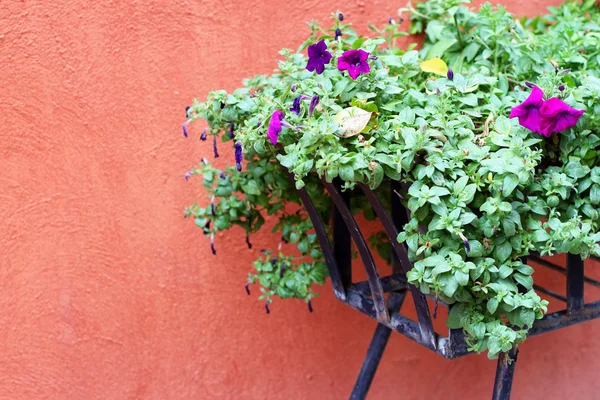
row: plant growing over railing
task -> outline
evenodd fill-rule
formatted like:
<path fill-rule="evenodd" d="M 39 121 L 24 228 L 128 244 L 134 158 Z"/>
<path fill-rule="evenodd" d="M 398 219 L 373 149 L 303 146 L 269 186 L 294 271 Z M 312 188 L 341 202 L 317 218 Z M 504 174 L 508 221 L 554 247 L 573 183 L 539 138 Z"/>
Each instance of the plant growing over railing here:
<path fill-rule="evenodd" d="M 568 2 L 543 17 L 517 20 L 503 8 L 484 5 L 475 13 L 456 0 L 431 0 L 410 7 L 411 33 L 426 33 L 422 50 L 395 48 L 395 38 L 405 35 L 393 19 L 372 38 L 359 37 L 339 12 L 334 15 L 334 25 L 326 30 L 312 22 L 310 38 L 295 52 L 282 49 L 277 73 L 245 80 L 244 87 L 229 93 L 214 90 L 203 103 L 197 101 L 188 109 L 184 132 L 187 137 L 187 124 L 197 119 L 207 120 L 209 127 L 199 139 L 213 138 L 214 156 L 228 156 L 236 166 L 217 170 L 205 159 L 185 176 L 201 175 L 211 201 L 206 208 L 195 204 L 185 211 L 210 238 L 214 254 L 221 244 L 214 242 L 215 233 L 239 224 L 247 233 L 246 242 L 251 246 L 251 235 L 263 226 L 266 215 L 274 215 L 282 242 L 296 245 L 300 256 L 285 255 L 280 249 L 265 251 L 249 275 L 248 284 L 259 284 L 267 312 L 273 297 L 304 299 L 312 312 L 313 283 L 322 284 L 326 277 L 325 263 L 309 219 L 301 210 L 296 189 L 307 188 L 324 220 L 330 219 L 330 204 L 319 181 L 340 179 L 347 191 L 364 182 L 376 191 L 385 178 L 408 183 L 409 189 L 401 195 L 412 216 L 397 240 L 406 244 L 415 267 L 406 277 L 422 291 L 453 305 L 447 325 L 465 330 L 470 348 L 494 357 L 523 341 L 534 320 L 542 317 L 548 304 L 533 291 L 532 269 L 520 259 L 534 251 L 543 255 L 570 253 L 582 256 L 600 255 L 600 222 L 597 207 L 600 202 L 599 132 L 600 126 L 600 15 L 594 1 Z M 375 248 L 384 250 L 382 235 L 376 234 L 370 240 Z M 371 212 L 359 198 L 353 198 L 355 211 Z M 296 187 L 287 177 L 292 173 Z"/>

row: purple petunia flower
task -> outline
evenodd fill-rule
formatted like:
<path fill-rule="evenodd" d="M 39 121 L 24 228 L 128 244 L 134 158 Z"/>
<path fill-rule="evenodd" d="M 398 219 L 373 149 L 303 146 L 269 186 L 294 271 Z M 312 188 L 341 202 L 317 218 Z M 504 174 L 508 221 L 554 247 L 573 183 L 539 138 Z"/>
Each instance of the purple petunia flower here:
<path fill-rule="evenodd" d="M 300 111 L 300 104 L 302 100 L 304 95 L 299 95 L 301 96 L 298 96 L 294 99 L 292 107 L 289 110 L 293 112 L 298 115 L 299 115 Z"/>
<path fill-rule="evenodd" d="M 454 73 L 453 73 L 452 69 L 448 69 L 447 74 L 447 79 L 448 79 L 452 81 L 454 77 Z"/>
<path fill-rule="evenodd" d="M 185 137 L 187 138 L 188 136 L 187 128 L 188 122 L 185 122 L 182 126 L 182 128 L 184 136 Z"/>
<path fill-rule="evenodd" d="M 341 11 L 340 13 L 339 11 L 338 16 L 339 21 L 343 21 L 344 19 L 344 15 Z"/>
<path fill-rule="evenodd" d="M 292 92 L 296 92 L 297 88 L 297 84 L 292 84 L 291 89 Z"/>
<path fill-rule="evenodd" d="M 226 175 L 224 171 L 221 171 L 220 175 L 219 175 L 221 179 L 226 179 Z"/>
<path fill-rule="evenodd" d="M 307 64 L 306 69 L 311 72 L 316 70 L 317 74 L 323 73 L 325 65 L 329 63 L 332 58 L 332 54 L 327 51 L 327 46 L 324 40 L 322 40 L 317 43 L 309 46 L 308 49 L 308 55 L 309 59 Z"/>
<path fill-rule="evenodd" d="M 320 100 L 319 96 L 317 95 L 316 95 L 312 97 L 309 108 L 309 116 L 312 116 L 313 113 L 315 108 L 318 104 Z"/>
<path fill-rule="evenodd" d="M 250 291 L 249 287 L 250 283 L 248 283 L 245 285 L 245 289 L 248 296 L 249 295 L 251 294 Z"/>
<path fill-rule="evenodd" d="M 511 110 L 510 118 L 518 117 L 520 125 L 527 128 L 533 132 L 540 133 L 540 109 L 544 103 L 543 97 L 544 95 L 543 91 L 538 87 L 534 86 L 530 95 L 525 101 Z"/>
<path fill-rule="evenodd" d="M 309 297 L 307 304 L 308 302 L 308 309 L 311 314 L 313 311 L 312 303 L 310 298 Z"/>
<path fill-rule="evenodd" d="M 242 168 L 241 161 L 242 163 L 243 155 L 243 151 L 242 144 L 239 140 L 234 145 L 234 154 L 236 166 L 238 172 L 241 172 Z"/>
<path fill-rule="evenodd" d="M 283 120 L 284 116 L 283 112 L 281 110 L 277 110 L 272 114 L 269 126 L 267 135 L 273 145 L 277 144 L 278 140 L 278 136 L 282 129 L 281 120 Z"/>
<path fill-rule="evenodd" d="M 185 173 L 184 176 L 185 180 L 188 181 L 191 175 L 191 174 L 189 171 Z"/>
<path fill-rule="evenodd" d="M 190 106 L 186 106 L 185 110 L 186 112 L 186 120 L 188 117 L 188 112 L 191 107 Z"/>
<path fill-rule="evenodd" d="M 233 122 L 231 120 L 228 132 L 228 135 L 230 139 L 234 139 L 235 135 L 234 134 L 234 130 L 235 126 Z"/>
<path fill-rule="evenodd" d="M 265 304 L 265 310 L 266 314 L 270 314 L 269 303 L 269 301 L 266 301 Z"/>
<path fill-rule="evenodd" d="M 201 141 L 205 141 L 207 138 L 207 131 L 208 130 L 204 129 L 201 134 L 200 137 L 200 139 Z"/>
<path fill-rule="evenodd" d="M 539 111 L 541 117 L 540 124 L 540 132 L 543 136 L 550 137 L 553 132 L 559 132 L 576 125 L 584 110 L 578 110 L 571 107 L 561 100 L 555 97 L 544 102 Z"/>
<path fill-rule="evenodd" d="M 342 71 L 347 70 L 351 78 L 354 80 L 361 74 L 370 73 L 370 67 L 367 61 L 369 54 L 365 51 L 361 49 L 356 50 L 349 50 L 344 52 L 342 56 L 338 60 L 338 70 Z"/>
<path fill-rule="evenodd" d="M 565 86 L 563 85 L 559 85 L 558 88 L 559 91 L 562 92 L 565 90 Z"/>

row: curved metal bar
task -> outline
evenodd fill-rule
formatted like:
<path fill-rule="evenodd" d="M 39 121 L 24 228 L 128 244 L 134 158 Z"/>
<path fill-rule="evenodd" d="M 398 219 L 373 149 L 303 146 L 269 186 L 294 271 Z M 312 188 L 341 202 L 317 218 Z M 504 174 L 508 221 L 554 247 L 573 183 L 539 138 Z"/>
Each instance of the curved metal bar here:
<path fill-rule="evenodd" d="M 377 321 L 389 323 L 389 315 L 382 285 L 372 256 L 364 238 L 356 222 L 353 217 L 349 208 L 335 186 L 323 179 L 323 183 L 344 221 L 354 241 L 363 262 L 368 278 L 370 288 L 374 303 Z"/>
<path fill-rule="evenodd" d="M 361 183 L 361 188 L 389 236 L 392 247 L 405 274 L 412 268 L 412 263 L 410 262 L 406 248 L 396 240 L 399 232 L 393 221 L 390 218 L 387 212 L 379 199 L 371 189 L 367 186 Z M 436 349 L 436 340 L 429 309 L 425 295 L 419 289 L 413 285 L 409 285 L 417 313 L 418 320 L 423 342 L 428 343 L 431 348 Z M 393 192 L 391 196 L 395 196 Z"/>
<path fill-rule="evenodd" d="M 323 222 L 312 200 L 304 188 L 297 190 L 314 228 L 325 259 L 334 292 L 337 298 L 343 301 L 347 301 L 347 294 L 343 284 L 339 268 L 335 256 L 334 251 L 332 247 Z M 290 177 L 293 182 L 293 177 L 291 174 Z"/>

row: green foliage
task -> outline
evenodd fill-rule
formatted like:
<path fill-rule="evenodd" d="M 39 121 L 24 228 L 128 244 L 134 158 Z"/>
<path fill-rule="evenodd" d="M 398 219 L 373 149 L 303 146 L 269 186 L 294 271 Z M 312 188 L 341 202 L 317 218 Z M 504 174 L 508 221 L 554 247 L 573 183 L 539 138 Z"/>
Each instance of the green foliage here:
<path fill-rule="evenodd" d="M 520 261 L 533 250 L 542 254 L 571 253 L 583 256 L 599 255 L 600 153 L 600 13 L 594 3 L 569 1 L 546 16 L 517 20 L 503 8 L 484 5 L 476 13 L 457 0 L 431 0 L 408 7 L 412 23 L 410 33 L 425 32 L 425 44 L 421 51 L 396 49 L 394 39 L 405 34 L 394 25 L 373 29 L 379 36 L 360 39 L 348 25 L 338 22 L 327 31 L 312 23 L 312 34 L 296 53 L 283 49 L 278 73 L 246 80 L 245 87 L 228 94 L 222 90 L 210 93 L 206 102 L 195 101 L 188 114 L 189 120 L 206 119 L 213 135 L 221 135 L 226 142 L 230 121 L 236 125 L 236 139 L 242 142 L 247 163 L 242 173 L 228 168 L 225 180 L 207 162 L 191 172 L 202 176 L 210 198 L 214 198 L 215 211 L 194 205 L 186 211 L 209 236 L 238 224 L 250 235 L 262 227 L 266 215 L 274 215 L 278 222 L 274 229 L 298 249 L 299 257 L 267 254 L 256 261 L 248 282 L 262 285 L 262 298 L 270 302 L 273 297 L 311 299 L 311 284 L 325 281 L 324 261 L 308 218 L 301 210 L 296 188 L 307 188 L 325 222 L 331 206 L 318 179 L 341 179 L 349 191 L 361 182 L 380 192 L 385 180 L 398 180 L 411 184 L 406 193 L 401 193 L 412 216 L 397 239 L 406 244 L 415 267 L 408 274 L 409 282 L 453 305 L 447 325 L 465 330 L 470 348 L 494 357 L 523 341 L 534 320 L 542 317 L 548 304 L 533 291 L 533 269 Z M 573 107 L 586 110 L 577 126 L 546 139 L 524 128 L 507 115 L 528 96 L 526 81 L 534 82 L 550 97 L 558 97 Z M 350 48 L 362 48 L 378 58 L 369 61 L 371 72 L 354 80 L 335 69 L 335 59 Z M 345 137 L 333 117 L 350 106 L 372 113 L 369 122 L 359 135 Z M 305 69 L 307 59 L 300 51 L 324 37 L 334 58 L 320 76 Z M 303 127 L 298 130 L 283 128 L 276 148 L 265 135 L 273 111 L 282 109 L 289 124 Z M 420 70 L 420 62 L 440 56 L 454 72 L 454 79 L 436 78 Z M 298 94 L 321 97 L 316 111 L 309 117 L 308 104 L 302 104 L 300 115 L 287 111 Z M 378 232 L 369 241 L 387 260 L 390 256 L 387 236 Z M 353 209 L 369 218 L 372 213 L 362 200 L 354 200 Z M 331 40 L 338 27 L 344 34 L 338 42 Z M 288 180 L 287 169 L 291 172 L 296 187 Z"/>

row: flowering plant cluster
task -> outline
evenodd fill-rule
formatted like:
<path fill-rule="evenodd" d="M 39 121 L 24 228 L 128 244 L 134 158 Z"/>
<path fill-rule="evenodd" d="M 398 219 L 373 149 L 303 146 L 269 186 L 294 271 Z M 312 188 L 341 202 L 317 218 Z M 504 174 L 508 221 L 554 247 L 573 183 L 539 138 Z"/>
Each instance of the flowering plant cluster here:
<path fill-rule="evenodd" d="M 392 19 L 382 28 L 371 25 L 375 37 L 359 37 L 339 12 L 334 14 L 334 25 L 326 30 L 312 22 L 310 38 L 295 52 L 283 49 L 276 73 L 245 80 L 244 87 L 231 92 L 212 91 L 205 102 L 196 101 L 187 111 L 183 134 L 188 135 L 188 123 L 204 118 L 209 126 L 199 137 L 203 142 L 212 136 L 214 156 L 230 156 L 233 166 L 220 171 L 205 159 L 185 176 L 201 176 L 211 202 L 206 206 L 194 204 L 185 211 L 210 238 L 213 255 L 220 249 L 214 234 L 237 225 L 246 232 L 246 243 L 251 247 L 251 235 L 264 226 L 266 216 L 274 216 L 274 229 L 282 237 L 276 250 L 263 250 L 248 278 L 247 292 L 258 283 L 267 313 L 274 297 L 304 299 L 313 310 L 314 285 L 326 281 L 326 267 L 310 221 L 303 211 L 295 189 L 306 188 L 325 222 L 331 219 L 331 205 L 319 180 L 341 179 L 344 190 L 352 190 L 358 182 L 368 184 L 374 191 L 385 191 L 384 179 L 409 183 L 406 193 L 399 193 L 412 215 L 397 240 L 406 244 L 415 267 L 407 274 L 410 283 L 452 305 L 447 325 L 465 330 L 471 351 L 487 351 L 491 358 L 523 342 L 534 321 L 542 317 L 548 305 L 533 289 L 533 269 L 521 260 L 533 251 L 543 255 L 570 253 L 582 256 L 600 255 L 600 216 L 597 210 L 600 197 L 600 14 L 594 0 L 570 1 L 546 15 L 530 19 L 517 19 L 500 6 L 483 5 L 477 12 L 465 7 L 462 0 L 429 0 L 400 11 L 412 20 L 408 34 Z M 422 50 L 396 48 L 395 38 L 421 32 L 426 34 Z M 379 231 L 369 240 L 384 258 L 389 259 L 389 238 Z M 353 195 L 352 210 L 371 218 L 372 212 L 363 198 Z M 284 252 L 292 244 L 298 251 Z"/>

